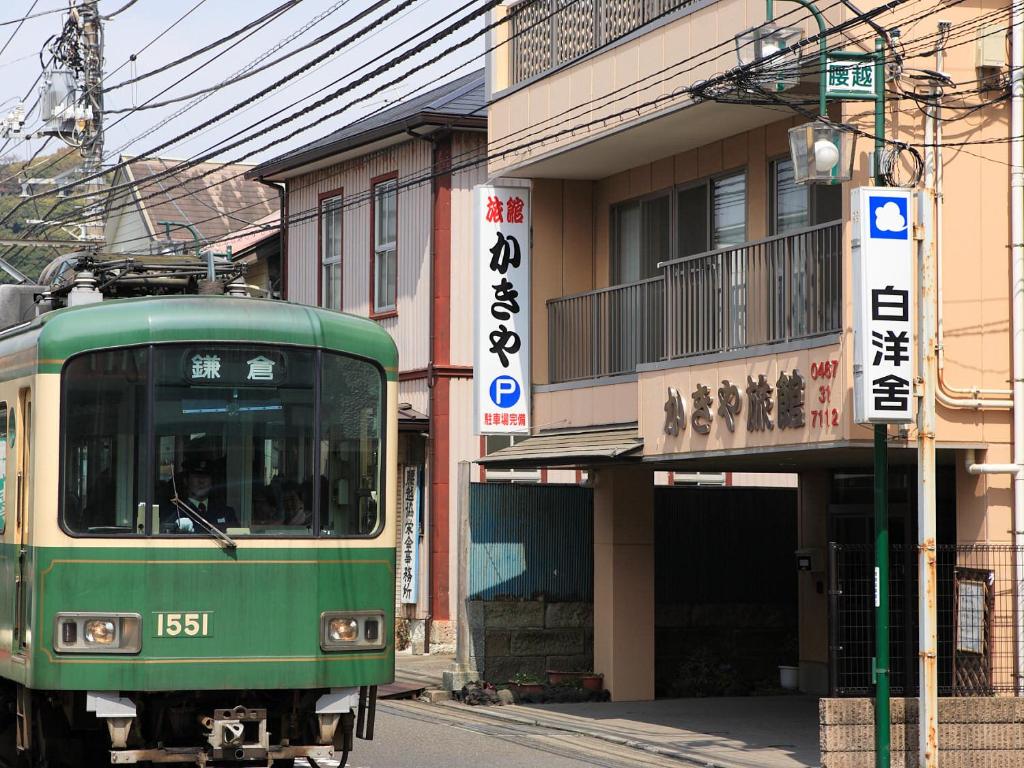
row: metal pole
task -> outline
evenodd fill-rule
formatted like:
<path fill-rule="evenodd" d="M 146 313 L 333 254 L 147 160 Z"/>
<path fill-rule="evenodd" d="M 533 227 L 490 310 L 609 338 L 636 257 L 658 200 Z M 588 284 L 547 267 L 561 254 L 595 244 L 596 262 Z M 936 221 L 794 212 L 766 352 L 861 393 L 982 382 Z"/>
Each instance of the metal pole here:
<path fill-rule="evenodd" d="M 888 506 L 887 424 L 876 424 L 874 428 L 874 521 L 875 543 L 875 683 L 875 768 L 889 768 L 891 763 L 890 702 L 890 639 L 889 614 L 890 604 L 889 587 L 890 559 Z M 884 109 L 884 40 L 876 37 L 874 66 L 875 100 L 874 130 L 875 136 L 875 183 L 880 186 L 884 184 L 881 172 L 881 154 L 884 147 L 885 116 Z"/>
<path fill-rule="evenodd" d="M 918 218 L 924 231 L 923 239 L 918 246 L 918 376 L 920 384 L 920 398 L 918 403 L 917 472 L 918 489 L 917 498 L 918 538 L 919 724 L 918 765 L 922 768 L 934 768 L 938 764 L 937 602 L 936 541 L 936 517 L 935 396 L 937 381 L 935 302 L 935 263 L 933 247 L 933 225 L 935 162 L 935 149 L 929 145 L 926 149 L 925 176 L 925 191 L 918 195 Z M 925 144 L 933 145 L 934 117 L 926 109 Z M 935 87 L 933 94 L 937 99 L 938 91 Z"/>
<path fill-rule="evenodd" d="M 826 31 L 827 25 L 824 16 L 811 0 L 789 0 L 798 3 L 811 13 L 815 19 L 819 29 L 818 39 L 819 47 L 819 115 L 827 116 L 826 90 L 827 86 L 826 78 L 828 48 Z M 769 22 L 773 20 L 773 0 L 766 0 L 766 18 Z"/>
<path fill-rule="evenodd" d="M 888 511 L 887 425 L 877 423 L 874 427 L 874 518 L 875 552 L 875 642 L 876 646 L 874 672 L 876 686 L 875 699 L 875 768 L 890 768 L 890 697 L 889 616 L 889 544 Z"/>

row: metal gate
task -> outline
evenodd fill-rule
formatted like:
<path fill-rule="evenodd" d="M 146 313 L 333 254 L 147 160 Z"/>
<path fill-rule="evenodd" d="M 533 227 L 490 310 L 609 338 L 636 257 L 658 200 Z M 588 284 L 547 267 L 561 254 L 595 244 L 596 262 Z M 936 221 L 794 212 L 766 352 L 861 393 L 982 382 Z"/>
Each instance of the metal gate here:
<path fill-rule="evenodd" d="M 1014 563 L 1024 550 L 1008 545 L 940 545 L 937 549 L 938 678 L 940 696 L 982 696 L 1003 693 L 1019 693 L 1014 680 L 1014 594 L 1021 585 L 1016 584 Z M 874 653 L 874 558 L 872 546 L 830 544 L 830 667 L 833 696 L 867 696 L 873 689 L 872 668 Z M 918 693 L 917 580 L 917 549 L 895 546 L 891 552 L 890 589 L 890 645 L 892 694 L 912 697 Z"/>

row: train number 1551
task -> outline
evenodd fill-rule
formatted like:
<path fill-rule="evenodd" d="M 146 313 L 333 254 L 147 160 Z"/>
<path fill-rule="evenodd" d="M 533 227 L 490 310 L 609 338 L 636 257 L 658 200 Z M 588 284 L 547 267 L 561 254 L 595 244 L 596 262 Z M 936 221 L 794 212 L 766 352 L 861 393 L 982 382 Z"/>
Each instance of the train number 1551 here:
<path fill-rule="evenodd" d="M 159 612 L 155 614 L 156 620 L 156 637 L 208 637 L 212 635 L 212 612 L 191 612 L 185 613 Z"/>

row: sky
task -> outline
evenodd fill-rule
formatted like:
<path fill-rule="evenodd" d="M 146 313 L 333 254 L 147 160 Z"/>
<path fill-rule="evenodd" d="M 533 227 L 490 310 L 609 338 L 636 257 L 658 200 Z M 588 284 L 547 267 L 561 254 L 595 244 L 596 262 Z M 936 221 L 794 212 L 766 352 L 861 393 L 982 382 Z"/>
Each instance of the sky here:
<path fill-rule="evenodd" d="M 242 82 L 222 88 L 181 114 L 177 114 L 190 100 L 164 107 L 106 117 L 105 163 L 114 164 L 120 154 L 142 154 L 240 102 L 368 24 L 370 32 L 307 73 L 207 129 L 158 152 L 162 157 L 187 158 L 215 149 L 217 161 L 259 162 L 313 141 L 369 113 L 444 82 L 483 67 L 483 16 L 464 24 L 449 37 L 315 111 L 273 132 L 264 132 L 274 114 L 276 120 L 350 83 L 466 14 L 464 0 L 416 0 L 393 16 L 388 14 L 407 0 L 394 0 L 357 22 L 352 18 L 373 5 L 373 0 L 302 0 L 229 50 L 239 37 L 165 72 L 163 66 L 257 19 L 283 4 L 283 0 L 140 0 L 105 24 L 105 79 L 107 87 L 155 70 L 159 74 L 105 95 L 107 109 L 133 107 L 182 95 L 224 81 L 264 55 L 267 61 L 294 50 L 298 54 Z M 0 57 L 0 118 L 6 115 L 27 93 L 26 108 L 32 105 L 39 91 L 30 87 L 40 72 L 39 52 L 50 36 L 60 32 L 63 15 L 52 14 L 27 20 L 12 38 L 16 25 L 0 26 L 0 48 L 10 41 Z M 2 161 L 28 159 L 40 146 L 42 139 L 9 142 L 0 155 Z M 8 0 L 0 4 L 0 23 L 27 15 L 34 0 Z M 235 133 L 263 125 L 256 139 L 229 151 L 215 145 Z M 241 158 L 261 145 L 306 125 L 309 129 L 269 149 Z M 269 57 L 267 53 L 328 10 L 330 14 Z M 36 0 L 34 13 L 67 7 L 67 0 Z M 435 64 L 426 66 L 425 62 L 449 46 L 464 41 L 468 43 Z M 110 14 L 128 0 L 99 0 L 100 14 Z M 344 28 L 323 42 L 307 48 L 314 38 L 340 25 Z M 199 2 L 199 7 L 155 42 L 150 42 Z M 405 74 L 409 77 L 370 97 L 369 92 Z M 37 130 L 41 123 L 35 113 L 26 121 L 26 130 Z M 367 96 L 335 117 L 325 115 L 361 97 Z M 63 147 L 58 139 L 52 139 L 42 154 Z M 472 0 L 471 11 L 482 3 Z"/>

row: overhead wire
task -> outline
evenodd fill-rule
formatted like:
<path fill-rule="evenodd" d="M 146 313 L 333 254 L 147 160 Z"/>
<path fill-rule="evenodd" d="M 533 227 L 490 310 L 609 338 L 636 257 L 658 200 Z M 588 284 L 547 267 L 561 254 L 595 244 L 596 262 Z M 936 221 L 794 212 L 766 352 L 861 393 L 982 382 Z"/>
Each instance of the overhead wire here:
<path fill-rule="evenodd" d="M 707 50 L 713 50 L 721 47 L 725 44 L 721 43 L 720 44 L 713 46 Z M 731 47 L 731 41 L 728 41 L 728 43 Z M 907 0 L 900 0 L 900 2 L 904 2 Z M 695 57 L 690 57 L 689 61 L 690 60 L 691 60 Z M 194 179 L 194 177 L 193 176 L 190 180 L 190 181 Z M 884 8 L 880 10 L 885 10 Z M 237 174 L 240 175 L 242 174 Z"/>
<path fill-rule="evenodd" d="M 302 0 L 287 0 L 262 16 L 222 36 L 216 40 L 170 62 L 161 65 L 157 68 L 102 89 L 105 94 L 129 85 L 137 83 L 157 75 L 163 74 L 177 66 L 218 47 L 227 42 L 298 4 Z M 153 108 L 152 104 L 146 108 Z M 113 111 L 107 109 L 108 114 Z"/>
<path fill-rule="evenodd" d="M 631 111 L 626 111 L 629 112 Z M 858 20 L 859 20 L 859 19 L 858 18 Z"/>
<path fill-rule="evenodd" d="M 493 158 L 498 154 L 505 154 L 518 151 L 539 141 L 547 141 L 558 137 L 556 136 L 546 135 L 538 139 L 535 139 L 519 145 L 502 153 L 489 153 L 484 157 L 471 161 L 467 167 L 481 163 Z M 630 107 L 617 114 L 620 115 L 631 114 L 636 111 L 636 107 Z M 611 114 L 591 122 L 594 123 L 601 123 L 617 115 Z M 577 130 L 587 127 L 587 123 L 579 126 L 575 126 L 567 130 Z M 350 199 L 342 204 L 347 208 L 354 202 Z M 898 2 L 889 4 L 894 7 L 908 0 L 901 0 Z M 289 212 L 288 221 L 290 223 L 294 222 L 294 217 Z M 666 97 L 662 96 L 652 102 L 656 102 L 661 100 Z M 452 170 L 453 172 L 460 167 L 453 165 Z M 413 183 L 422 183 L 422 180 L 410 182 Z M 805 42 L 810 42 L 814 39 L 807 41 Z"/>

